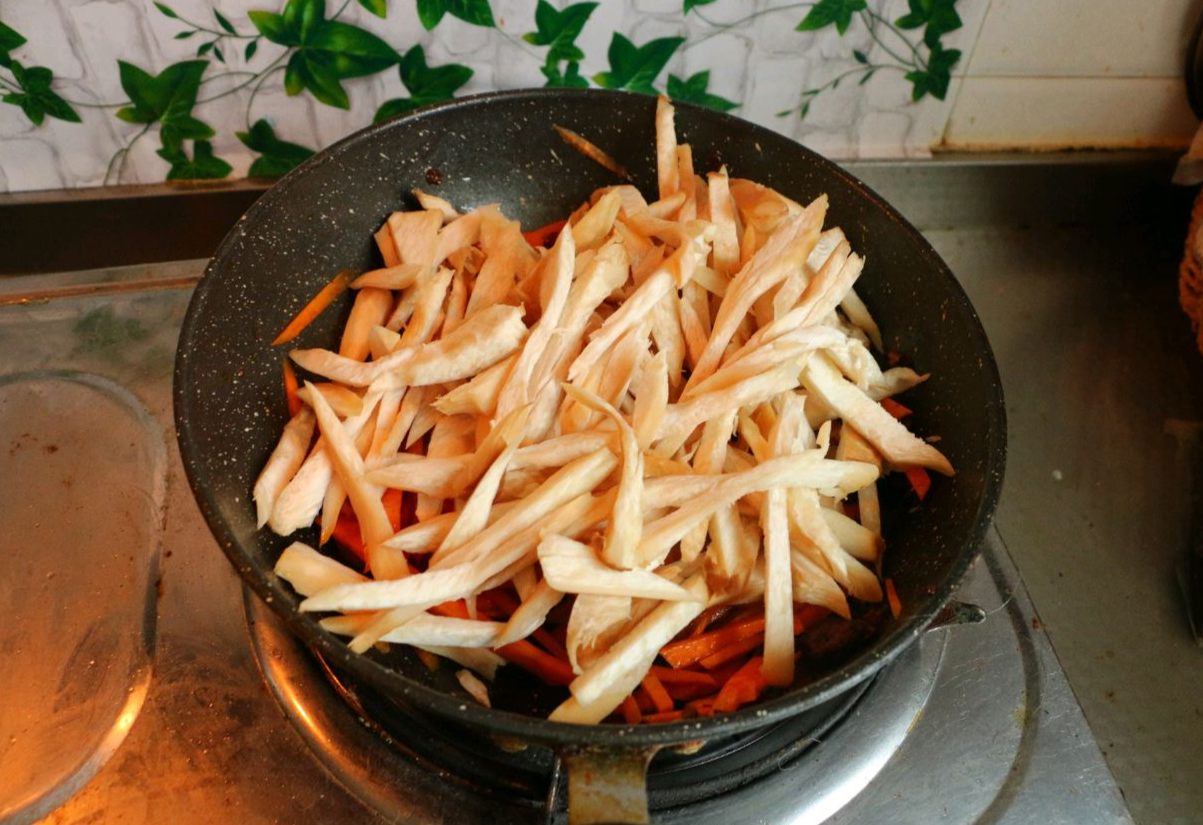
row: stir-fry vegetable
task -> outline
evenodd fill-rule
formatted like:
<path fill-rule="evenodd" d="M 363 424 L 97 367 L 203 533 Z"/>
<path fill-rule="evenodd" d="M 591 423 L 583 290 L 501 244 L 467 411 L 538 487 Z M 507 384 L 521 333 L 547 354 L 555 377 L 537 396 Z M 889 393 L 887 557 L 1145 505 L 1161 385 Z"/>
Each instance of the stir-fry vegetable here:
<path fill-rule="evenodd" d="M 341 274 L 285 331 L 293 337 L 347 284 L 357 295 L 338 350 L 296 349 L 288 356 L 311 379 L 288 387 L 292 418 L 254 488 L 259 523 L 285 535 L 314 523 L 362 565 L 370 578 L 298 542 L 282 555 L 275 571 L 305 597 L 301 610 L 327 614 L 320 623 L 362 653 L 380 643 L 406 644 L 453 659 L 462 688 L 486 706 L 491 700 L 486 682 L 504 662 L 569 691 L 550 718 L 570 722 L 660 722 L 733 711 L 795 681 L 800 638 L 817 624 L 848 621 L 858 603 L 884 600 L 896 618 L 902 610 L 892 583 L 878 578 L 884 545 L 877 485 L 884 472 L 903 471 L 920 500 L 933 485 L 927 470 L 950 475 L 954 469 L 937 448 L 905 427 L 909 410 L 891 397 L 926 379 L 907 367 L 880 367 L 881 333 L 853 286 L 866 265 L 838 228 L 824 228 L 828 201 L 821 193 L 805 206 L 754 182 L 730 178 L 724 167 L 699 177 L 688 146 L 677 144 L 671 104 L 661 98 L 655 123 L 658 197 L 650 203 L 628 183 L 601 189 L 564 221 L 524 234 L 493 205 L 460 214 L 445 200 L 418 192 L 422 211 L 393 214 L 375 236 L 384 266 L 354 278 Z M 614 161 L 579 136 L 563 130 L 566 139 L 611 169 Z"/>

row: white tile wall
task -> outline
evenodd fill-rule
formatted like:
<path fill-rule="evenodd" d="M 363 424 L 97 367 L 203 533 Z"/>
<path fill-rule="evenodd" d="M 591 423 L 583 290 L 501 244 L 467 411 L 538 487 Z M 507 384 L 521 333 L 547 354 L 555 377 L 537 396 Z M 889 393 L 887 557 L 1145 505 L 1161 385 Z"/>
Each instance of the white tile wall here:
<path fill-rule="evenodd" d="M 1203 0 L 956 0 L 965 27 L 945 37 L 947 47 L 964 51 L 946 100 L 910 101 L 910 86 L 899 71 L 882 71 L 863 87 L 850 81 L 818 97 L 806 120 L 776 114 L 798 104 L 800 92 L 856 67 L 851 50 L 861 49 L 875 62 L 889 57 L 858 22 L 841 38 L 832 30 L 806 34 L 793 30 L 808 8 L 791 0 L 719 0 L 683 18 L 680 0 L 602 0 L 578 41 L 587 54 L 581 73 L 587 77 L 606 68 L 606 52 L 612 32 L 622 32 L 640 44 L 653 37 L 683 34 L 689 38 L 660 78 L 711 70 L 710 91 L 741 103 L 735 114 L 771 127 L 833 157 L 925 156 L 934 148 L 1039 148 L 1186 145 L 1197 123 L 1185 104 L 1181 75 L 1186 40 L 1203 5 Z M 115 62 L 122 58 L 154 71 L 192 55 L 197 40 L 174 41 L 179 24 L 160 15 L 147 0 L 0 0 L 0 18 L 30 38 L 17 58 L 54 68 L 62 95 L 76 101 L 104 103 L 123 99 Z M 351 4 L 350 19 L 403 49 L 421 43 L 432 66 L 452 61 L 471 65 L 476 73 L 461 93 L 542 85 L 542 51 L 520 41 L 520 34 L 533 29 L 532 0 L 490 0 L 502 32 L 487 31 L 447 16 L 433 33 L 420 28 L 412 0 L 390 0 L 388 20 L 376 19 Z M 112 109 L 81 109 L 83 126 L 51 121 L 35 129 L 14 106 L 0 105 L 0 190 L 99 185 L 109 158 L 136 130 L 114 119 Z M 345 83 L 353 104 L 350 113 L 323 106 L 307 95 L 288 99 L 277 82 L 269 82 L 256 100 L 253 117 L 270 116 L 282 137 L 314 147 L 324 146 L 367 124 L 380 102 L 406 94 L 395 70 Z M 241 176 L 254 157 L 232 135 L 244 127 L 245 91 L 197 110 L 217 131 L 214 148 Z M 277 6 L 282 0 L 168 0 L 183 16 L 208 22 L 215 4 L 243 29 L 248 8 Z M 162 181 L 167 165 L 155 155 L 153 134 L 134 148 L 121 180 L 126 183 Z M 908 0 L 869 0 L 870 6 L 892 21 L 907 12 Z M 205 96 L 222 90 L 221 81 L 204 86 Z"/>
<path fill-rule="evenodd" d="M 1183 77 L 1187 41 L 1203 8 L 1196 0 L 993 0 L 986 14 L 944 134 L 943 149 L 1035 149 L 1187 146 L 1199 123 L 1187 105 Z"/>
<path fill-rule="evenodd" d="M 1186 103 L 1184 83 L 1176 78 L 1011 78 L 971 77 L 964 80 L 945 133 L 945 147 L 957 149 L 1033 149 L 1149 147 L 1180 147 L 1187 143 L 1198 124 Z"/>
<path fill-rule="evenodd" d="M 1197 0 L 993 0 L 985 19 L 968 70 L 969 76 L 1080 77 L 1178 77 L 1182 74 L 1185 45 L 1202 7 Z"/>

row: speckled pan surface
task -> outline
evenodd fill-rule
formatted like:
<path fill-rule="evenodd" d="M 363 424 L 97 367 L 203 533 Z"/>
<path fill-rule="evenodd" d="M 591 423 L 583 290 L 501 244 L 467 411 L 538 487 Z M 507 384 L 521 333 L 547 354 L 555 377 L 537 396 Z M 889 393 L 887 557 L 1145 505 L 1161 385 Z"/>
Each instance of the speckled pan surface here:
<path fill-rule="evenodd" d="M 803 202 L 825 192 L 831 200 L 828 225 L 839 225 L 868 263 L 857 288 L 882 327 L 888 348 L 904 353 L 933 378 L 902 399 L 915 411 L 911 426 L 921 435 L 935 434 L 958 471 L 954 479 L 937 479 L 922 508 L 897 513 L 887 526 L 886 574 L 893 577 L 905 611 L 871 647 L 816 680 L 732 715 L 657 726 L 570 726 L 516 713 L 485 709 L 468 700 L 446 667 L 432 674 L 405 650 L 359 657 L 297 610 L 298 598 L 270 569 L 288 540 L 255 528 L 250 490 L 287 417 L 281 379 L 283 352 L 268 343 L 338 269 L 364 270 L 380 264 L 371 236 L 392 210 L 415 207 L 410 191 L 418 186 L 464 209 L 496 201 L 506 214 L 533 228 L 563 217 L 597 187 L 617 182 L 611 174 L 566 146 L 550 127 L 557 123 L 587 136 L 623 164 L 646 193 L 654 189 L 653 98 L 592 90 L 529 90 L 465 98 L 361 131 L 315 156 L 266 193 L 222 242 L 192 300 L 181 334 L 175 376 L 175 414 L 183 463 L 205 518 L 236 569 L 308 643 L 359 678 L 436 713 L 500 732 L 554 743 L 647 744 L 685 741 L 755 727 L 815 705 L 871 675 L 915 638 L 950 597 L 976 553 L 999 497 L 1005 457 L 1005 420 L 997 368 L 977 315 L 950 270 L 913 227 L 863 185 L 829 162 L 786 138 L 726 115 L 680 103 L 676 109 L 679 140 L 692 144 L 696 168 L 703 173 L 725 163 L 732 175 L 757 180 Z M 333 346 L 351 305 L 346 296 L 302 333 L 298 346 Z"/>

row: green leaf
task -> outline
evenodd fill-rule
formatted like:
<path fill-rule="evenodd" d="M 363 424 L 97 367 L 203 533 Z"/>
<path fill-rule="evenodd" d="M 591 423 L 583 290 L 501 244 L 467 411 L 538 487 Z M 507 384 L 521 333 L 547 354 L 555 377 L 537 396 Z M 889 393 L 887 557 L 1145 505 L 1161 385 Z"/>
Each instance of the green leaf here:
<path fill-rule="evenodd" d="M 27 42 L 26 38 L 10 27 L 0 21 L 0 66 L 8 67 L 12 61 L 9 53 Z"/>
<path fill-rule="evenodd" d="M 594 82 L 605 88 L 625 90 L 648 94 L 657 94 L 653 84 L 672 56 L 685 40 L 679 37 L 653 39 L 639 48 L 623 35 L 614 32 L 608 52 L 610 71 L 597 74 L 593 78 Z"/>
<path fill-rule="evenodd" d="M 473 75 L 473 70 L 466 66 L 458 64 L 451 64 L 435 67 L 428 66 L 422 47 L 415 45 L 400 59 L 399 72 L 402 81 L 410 94 L 410 98 L 400 98 L 386 101 L 377 111 L 373 122 L 385 120 L 433 103 L 451 99 L 456 91 L 466 84 Z"/>
<path fill-rule="evenodd" d="M 201 44 L 198 48 L 196 53 L 198 57 L 202 57 L 211 51 L 215 46 L 217 41 L 212 41 Z"/>
<path fill-rule="evenodd" d="M 546 87 L 575 88 L 588 88 L 589 84 L 588 80 L 579 74 L 580 64 L 575 61 L 569 61 L 564 72 L 561 72 L 557 64 L 552 63 L 544 65 L 541 70 L 547 80 Z"/>
<path fill-rule="evenodd" d="M 283 16 L 286 26 L 295 33 L 299 43 L 305 43 L 313 32 L 325 19 L 325 0 L 288 0 L 283 11 Z"/>
<path fill-rule="evenodd" d="M 855 12 L 863 10 L 867 7 L 865 0 L 819 0 L 796 27 L 796 31 L 813 31 L 834 24 L 839 34 L 843 35 L 850 25 L 852 16 Z"/>
<path fill-rule="evenodd" d="M 857 62 L 862 64 L 867 65 L 869 61 L 866 55 L 861 51 L 857 50 L 853 50 L 853 55 Z"/>
<path fill-rule="evenodd" d="M 387 15 L 387 0 L 358 0 L 359 4 L 371 13 L 380 18 L 384 19 Z"/>
<path fill-rule="evenodd" d="M 951 71 L 962 55 L 960 50 L 945 50 L 937 43 L 931 50 L 926 69 L 908 72 L 903 77 L 912 83 L 912 100 L 917 101 L 929 94 L 939 100 L 945 99 L 951 81 Z"/>
<path fill-rule="evenodd" d="M 153 123 L 170 115 L 177 118 L 190 112 L 195 102 L 200 80 L 208 65 L 208 61 L 192 60 L 172 64 L 157 76 L 153 76 L 138 67 L 124 61 L 118 61 L 121 85 L 133 105 L 119 110 L 117 116 L 123 120 L 133 123 Z"/>
<path fill-rule="evenodd" d="M 219 46 L 215 44 L 213 50 L 213 52 L 218 61 L 224 64 L 225 62 L 224 54 Z"/>
<path fill-rule="evenodd" d="M 250 11 L 247 16 L 260 34 L 272 42 L 280 45 L 289 46 L 299 45 L 299 33 L 295 32 L 287 25 L 283 16 L 275 13 L 263 11 Z"/>
<path fill-rule="evenodd" d="M 598 3 L 594 2 L 585 2 L 573 4 L 560 11 L 544 0 L 539 0 L 535 14 L 536 32 L 523 35 L 525 41 L 535 46 L 551 46 L 547 57 L 547 65 L 564 61 L 581 61 L 585 54 L 575 45 L 575 41 Z"/>
<path fill-rule="evenodd" d="M 154 6 L 166 17 L 174 19 L 179 19 L 177 13 L 164 3 L 158 2 L 154 2 Z"/>
<path fill-rule="evenodd" d="M 280 177 L 314 154 L 313 150 L 297 144 L 281 140 L 277 137 L 271 124 L 265 119 L 260 119 L 254 124 L 249 132 L 235 132 L 238 139 L 248 148 L 260 154 L 249 169 L 249 175 L 255 177 Z"/>
<path fill-rule="evenodd" d="M 303 60 L 299 52 L 292 54 L 286 66 L 284 82 L 285 91 L 290 96 L 297 96 L 304 88 L 304 83 L 301 76 L 301 68 Z"/>
<path fill-rule="evenodd" d="M 710 71 L 706 70 L 695 74 L 686 80 L 670 74 L 667 85 L 667 94 L 671 99 L 695 103 L 723 112 L 730 111 L 738 107 L 736 103 L 720 96 L 707 92 L 710 75 Z"/>
<path fill-rule="evenodd" d="M 221 179 L 229 175 L 232 170 L 231 164 L 214 156 L 212 146 L 208 141 L 196 141 L 193 146 L 193 156 L 189 159 L 182 148 L 174 149 L 163 148 L 157 153 L 172 165 L 166 177 L 168 181 L 179 180 Z"/>
<path fill-rule="evenodd" d="M 230 34 L 237 34 L 236 30 L 226 17 L 221 14 L 218 10 L 214 9 L 213 12 L 216 20 L 220 27 Z"/>
<path fill-rule="evenodd" d="M 713 3 L 716 0 L 684 0 L 683 9 L 683 14 L 688 14 L 692 9 Z"/>
<path fill-rule="evenodd" d="M 10 71 L 23 92 L 5 94 L 0 100 L 19 107 L 35 126 L 40 126 L 47 115 L 54 118 L 70 122 L 80 123 L 80 117 L 72 107 L 49 87 L 54 79 L 50 69 L 38 66 L 27 68 L 17 61 L 10 61 Z"/>
<path fill-rule="evenodd" d="M 186 30 L 188 31 L 183 31 L 176 34 L 173 39 L 178 40 L 182 40 L 189 39 L 197 33 L 196 30 Z"/>
<path fill-rule="evenodd" d="M 877 70 L 873 69 L 866 72 L 859 80 L 857 86 L 863 86 L 873 77 Z"/>
<path fill-rule="evenodd" d="M 439 23 L 445 14 L 449 14 L 470 24 L 485 27 L 495 27 L 495 21 L 488 0 L 417 0 L 417 11 L 419 19 L 426 30 L 433 30 Z"/>
<path fill-rule="evenodd" d="M 258 46 L 258 38 L 249 42 L 246 47 L 244 53 L 244 60 L 249 62 L 257 52 Z"/>
<path fill-rule="evenodd" d="M 350 102 L 340 80 L 373 74 L 397 64 L 401 58 L 388 43 L 365 29 L 337 20 L 325 19 L 325 0 L 287 0 L 282 16 L 263 12 L 251 13 L 252 22 L 263 35 L 274 42 L 298 48 L 290 57 L 285 73 L 285 89 L 290 96 L 307 89 L 322 103 L 344 109 L 349 108 Z"/>
<path fill-rule="evenodd" d="M 302 53 L 321 52 L 327 54 L 337 78 L 357 77 L 382 71 L 398 63 L 401 58 L 393 48 L 376 35 L 350 24 L 329 19 L 314 27 L 309 36 L 302 41 Z"/>
<path fill-rule="evenodd" d="M 301 85 L 312 93 L 317 100 L 327 105 L 345 110 L 350 108 L 349 99 L 340 82 L 339 75 L 329 54 L 324 52 L 311 52 L 307 50 L 301 50 L 296 54 L 299 58 L 298 75 Z"/>

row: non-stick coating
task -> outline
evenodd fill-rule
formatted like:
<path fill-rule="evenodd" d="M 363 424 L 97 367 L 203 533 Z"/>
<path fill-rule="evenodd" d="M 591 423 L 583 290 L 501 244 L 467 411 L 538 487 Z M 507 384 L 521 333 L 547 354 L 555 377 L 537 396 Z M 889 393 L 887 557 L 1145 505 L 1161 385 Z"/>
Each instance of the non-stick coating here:
<path fill-rule="evenodd" d="M 494 201 L 529 229 L 563 217 L 597 187 L 617 182 L 614 176 L 565 145 L 551 127 L 557 123 L 588 137 L 623 163 L 645 193 L 655 192 L 653 120 L 655 101 L 649 97 L 599 91 L 531 90 L 463 98 L 361 131 L 312 158 L 266 193 L 223 241 L 194 294 L 179 340 L 175 384 L 175 413 L 183 462 L 204 516 L 238 572 L 300 636 L 335 664 L 398 698 L 463 723 L 544 742 L 631 745 L 680 742 L 751 728 L 813 706 L 876 672 L 916 637 L 949 599 L 978 550 L 1001 488 L 1005 448 L 1004 412 L 997 369 L 979 320 L 955 278 L 919 233 L 869 189 L 834 165 L 776 133 L 699 107 L 678 104 L 676 122 L 680 142 L 692 144 L 695 165 L 701 174 L 726 164 L 732 176 L 754 179 L 803 202 L 827 192 L 831 203 L 827 224 L 840 226 L 868 263 L 857 288 L 883 328 L 888 347 L 906 354 L 932 378 L 903 399 L 915 412 L 910 424 L 919 434 L 940 434 L 940 446 L 958 470 L 954 479 L 937 478 L 924 505 L 888 526 L 885 574 L 893 578 L 904 610 L 872 646 L 820 679 L 732 715 L 653 726 L 574 726 L 482 707 L 471 701 L 444 667 L 432 673 L 405 649 L 359 657 L 297 609 L 298 597 L 271 569 L 289 539 L 256 529 L 250 490 L 287 417 L 280 374 L 284 350 L 268 344 L 313 294 L 341 268 L 362 271 L 380 264 L 371 236 L 391 211 L 415 206 L 410 193 L 416 186 L 443 197 L 462 210 Z M 333 346 L 351 304 L 346 296 L 301 335 L 299 346 Z"/>

